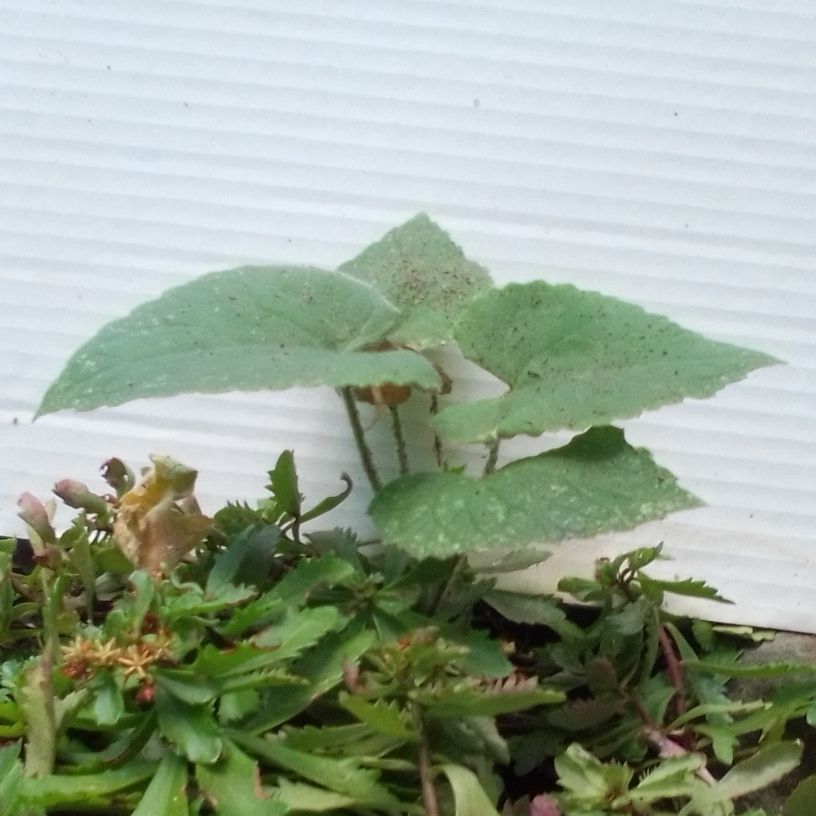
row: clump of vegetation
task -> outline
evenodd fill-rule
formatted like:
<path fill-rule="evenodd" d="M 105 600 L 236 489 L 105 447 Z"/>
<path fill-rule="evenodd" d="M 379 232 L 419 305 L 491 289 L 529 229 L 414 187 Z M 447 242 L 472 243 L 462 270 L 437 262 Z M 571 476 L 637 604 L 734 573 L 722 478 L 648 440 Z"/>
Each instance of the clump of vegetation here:
<path fill-rule="evenodd" d="M 816 713 L 815 667 L 791 665 L 741 666 L 738 639 L 756 636 L 748 630 L 677 620 L 662 610 L 665 593 L 717 598 L 716 592 L 700 582 L 657 580 L 643 571 L 660 556 L 659 548 L 642 549 L 597 565 L 595 579 L 564 579 L 561 590 L 598 605 L 593 611 L 571 609 L 551 598 L 523 596 L 495 588 L 495 573 L 475 573 L 461 557 L 417 559 L 393 547 L 363 546 L 351 531 L 338 529 L 303 534 L 300 524 L 333 508 L 343 494 L 306 508 L 299 492 L 292 454 L 285 451 L 270 474 L 269 496 L 254 507 L 231 504 L 208 520 L 193 499 L 194 471 L 162 457 L 137 482 L 117 459 L 103 469 L 116 494 L 96 495 L 78 482 L 60 482 L 56 489 L 80 512 L 66 532 L 56 535 L 47 508 L 30 495 L 21 502 L 34 553 L 31 572 L 12 569 L 13 541 L 3 543 L 1 617 L 3 650 L 0 693 L 0 798 L 5 815 L 30 816 L 61 812 L 163 816 L 308 813 L 497 816 L 498 812 L 540 816 L 611 816 L 615 814 L 729 816 L 741 797 L 779 779 L 798 765 L 802 746 L 784 738 L 787 723 Z M 726 682 L 741 675 L 772 676 L 783 673 L 800 680 L 768 700 L 731 700 Z M 152 571 L 157 535 L 178 561 Z M 133 523 L 133 506 L 141 507 L 141 523 Z"/>
<path fill-rule="evenodd" d="M 209 519 L 194 500 L 195 471 L 161 456 L 138 478 L 117 458 L 102 467 L 108 495 L 65 479 L 54 490 L 79 516 L 58 536 L 50 507 L 27 493 L 19 502 L 34 552 L 30 570 L 15 565 L 14 541 L 0 546 L 0 740 L 0 810 L 13 816 L 65 813 L 255 816 L 296 813 L 488 816 L 732 816 L 747 794 L 775 782 L 798 765 L 802 746 L 784 736 L 791 720 L 816 720 L 815 668 L 804 665 L 742 666 L 740 639 L 756 637 L 751 631 L 675 619 L 662 606 L 666 593 L 721 600 L 715 590 L 695 580 L 660 581 L 645 571 L 662 554 L 657 546 L 598 563 L 594 579 L 563 579 L 561 592 L 594 607 L 569 608 L 553 598 L 522 596 L 496 588 L 496 575 L 545 557 L 532 546 L 629 527 L 699 503 L 643 450 L 632 448 L 612 422 L 689 396 L 706 397 L 754 368 L 776 362 L 766 355 L 709 340 L 615 298 L 541 282 L 494 288 L 486 270 L 471 261 L 426 216 L 417 216 L 335 272 L 312 268 L 248 267 L 210 275 L 172 290 L 104 328 L 74 356 L 44 398 L 39 414 L 188 392 L 331 385 L 341 396 L 374 498 L 369 510 L 380 537 L 362 544 L 349 529 L 315 530 L 313 522 L 345 500 L 352 486 L 309 507 L 301 496 L 292 452 L 284 452 L 270 472 L 269 495 L 256 506 L 229 505 Z M 434 349 L 454 343 L 471 360 L 507 383 L 500 397 L 463 402 Z M 568 444 L 497 468 L 501 439 L 558 430 L 576 432 Z M 361 402 L 391 422 L 397 478 L 386 479 L 368 444 Z M 731 699 L 728 680 L 744 675 L 792 677 L 794 681 L 769 700 Z M 453 463 L 460 446 L 476 443 L 486 448 L 481 476 Z M 428 440 L 406 440 L 402 420 L 406 407 L 427 414 Z M 807 779 L 789 801 L 785 816 L 805 816 L 815 783 Z M 437 469 L 412 471 L 411 463 L 433 461 Z"/>

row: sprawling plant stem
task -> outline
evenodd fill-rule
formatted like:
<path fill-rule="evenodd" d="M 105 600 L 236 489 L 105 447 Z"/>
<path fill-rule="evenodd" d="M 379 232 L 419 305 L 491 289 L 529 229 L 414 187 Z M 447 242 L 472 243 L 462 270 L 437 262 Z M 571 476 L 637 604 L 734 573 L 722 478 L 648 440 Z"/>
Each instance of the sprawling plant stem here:
<path fill-rule="evenodd" d="M 677 716 L 682 715 L 687 709 L 687 703 L 685 693 L 685 685 L 683 669 L 675 650 L 674 646 L 665 626 L 661 623 L 658 630 L 659 641 L 664 657 L 669 678 L 675 690 L 674 705 Z"/>
<path fill-rule="evenodd" d="M 488 457 L 486 461 L 483 473 L 486 476 L 494 472 L 498 459 L 500 444 L 500 440 L 496 439 L 487 444 L 488 452 Z"/>
<path fill-rule="evenodd" d="M 376 469 L 370 449 L 365 439 L 364 431 L 352 389 L 344 386 L 340 391 L 347 413 L 363 468 L 374 492 L 378 492 L 382 486 L 382 482 Z"/>
<path fill-rule="evenodd" d="M 403 434 L 402 425 L 397 406 L 389 406 L 389 411 L 391 416 L 393 436 L 395 441 L 399 470 L 400 475 L 407 475 L 409 472 L 409 467 L 405 439 Z"/>
<path fill-rule="evenodd" d="M 640 699 L 636 697 L 629 697 L 630 703 L 639 715 L 643 722 L 643 733 L 648 743 L 661 759 L 687 755 L 691 752 L 680 744 L 666 735 L 656 722 Z M 717 781 L 705 765 L 695 772 L 697 776 L 709 785 L 714 785 Z"/>
<path fill-rule="evenodd" d="M 416 712 L 416 721 L 419 727 L 420 739 L 418 765 L 420 779 L 422 800 L 425 811 L 425 816 L 440 816 L 440 811 L 433 779 L 433 773 L 429 747 L 420 713 Z"/>

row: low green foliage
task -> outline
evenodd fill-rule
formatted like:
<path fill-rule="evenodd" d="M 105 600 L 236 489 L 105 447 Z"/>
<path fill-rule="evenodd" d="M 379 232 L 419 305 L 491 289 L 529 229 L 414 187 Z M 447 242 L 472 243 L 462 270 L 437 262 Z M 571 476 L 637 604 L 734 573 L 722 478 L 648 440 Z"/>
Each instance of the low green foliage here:
<path fill-rule="evenodd" d="M 30 495 L 22 505 L 35 553 L 33 570 L 7 570 L 11 591 L 1 598 L 0 726 L 7 746 L 0 751 L 0 801 L 5 815 L 38 816 L 61 812 L 173 816 L 303 814 L 427 814 L 557 816 L 761 816 L 760 810 L 738 810 L 743 797 L 784 777 L 800 762 L 801 746 L 786 738 L 787 725 L 816 711 L 816 681 L 810 666 L 753 666 L 752 676 L 800 676 L 769 699 L 731 699 L 728 681 L 744 673 L 739 648 L 752 642 L 749 631 L 675 619 L 662 608 L 667 593 L 723 600 L 703 582 L 655 580 L 647 575 L 661 548 L 646 548 L 597 564 L 594 579 L 563 579 L 560 589 L 597 605 L 593 612 L 574 610 L 551 598 L 518 595 L 496 588 L 488 574 L 476 575 L 462 558 L 417 560 L 396 548 L 363 546 L 347 529 L 304 533 L 297 522 L 306 514 L 291 453 L 285 452 L 270 473 L 270 495 L 255 507 L 232 505 L 217 513 L 200 545 L 170 569 L 151 574 L 114 555 L 119 508 L 158 483 L 151 470 L 119 497 L 95 497 L 61 536 L 52 531 L 48 510 Z M 800 816 L 813 785 L 805 780 L 790 800 L 784 816 Z M 159 490 L 147 515 L 178 512 Z M 160 458 L 161 467 L 186 474 L 182 466 Z M 338 498 L 314 505 L 330 509 Z"/>

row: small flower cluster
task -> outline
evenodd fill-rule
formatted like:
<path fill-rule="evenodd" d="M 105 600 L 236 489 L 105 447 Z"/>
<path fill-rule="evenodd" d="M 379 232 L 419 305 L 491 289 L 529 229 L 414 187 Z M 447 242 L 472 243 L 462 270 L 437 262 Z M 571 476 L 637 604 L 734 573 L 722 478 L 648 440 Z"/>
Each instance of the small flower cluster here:
<path fill-rule="evenodd" d="M 148 671 L 154 664 L 171 661 L 172 657 L 170 634 L 160 631 L 149 639 L 144 639 L 122 646 L 114 640 L 104 640 L 77 638 L 62 647 L 63 666 L 61 671 L 68 677 L 74 679 L 86 679 L 102 668 L 121 669 L 125 678 L 135 677 L 140 681 L 148 680 Z"/>

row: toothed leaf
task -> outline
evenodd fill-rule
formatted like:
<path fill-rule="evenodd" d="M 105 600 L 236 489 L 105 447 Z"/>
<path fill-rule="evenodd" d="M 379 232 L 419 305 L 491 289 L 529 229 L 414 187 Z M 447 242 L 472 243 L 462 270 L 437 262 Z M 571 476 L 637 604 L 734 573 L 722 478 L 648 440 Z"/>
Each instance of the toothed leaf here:
<path fill-rule="evenodd" d="M 461 250 L 440 227 L 424 214 L 420 214 L 393 230 L 341 267 L 340 271 L 371 284 L 403 311 L 400 323 L 390 334 L 391 341 L 419 348 L 439 345 L 451 339 L 453 321 L 464 305 L 478 293 L 490 287 L 492 283 L 487 270 L 466 258 Z"/>
<path fill-rule="evenodd" d="M 440 383 L 438 373 L 423 357 L 408 350 L 376 351 L 370 349 L 387 336 L 399 318 L 398 310 L 370 287 L 348 276 L 309 267 L 244 267 L 210 274 L 174 288 L 107 325 L 75 353 L 43 399 L 38 415 L 63 409 L 84 410 L 121 404 L 136 398 L 169 396 L 189 392 L 216 393 L 237 390 L 285 389 L 294 386 L 367 386 L 388 382 L 436 390 Z"/>
<path fill-rule="evenodd" d="M 623 432 L 613 426 L 591 429 L 560 449 L 517 461 L 484 478 L 473 478 L 460 473 L 426 473 L 407 476 L 391 482 L 376 497 L 368 509 L 386 544 L 399 546 L 417 557 L 445 557 L 462 552 L 522 546 L 631 528 L 674 511 L 698 506 L 700 501 L 679 487 L 669 472 L 657 466 L 645 450 L 632 448 L 624 440 Z"/>
<path fill-rule="evenodd" d="M 642 411 L 681 401 L 684 397 L 707 397 L 756 368 L 779 362 L 768 355 L 709 339 L 627 302 L 570 286 L 535 282 L 512 285 L 480 295 L 464 310 L 455 327 L 455 338 L 466 356 L 507 383 L 510 389 L 501 397 L 448 407 L 434 421 L 440 435 L 451 443 L 484 441 L 521 434 L 534 435 L 558 429 L 582 430 L 587 427 L 639 415 Z"/>

